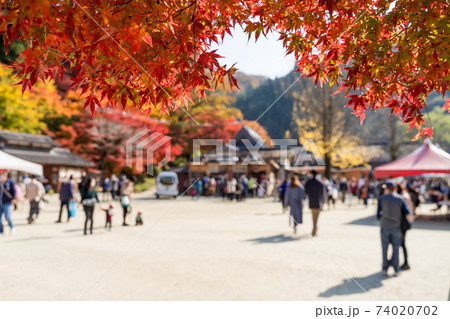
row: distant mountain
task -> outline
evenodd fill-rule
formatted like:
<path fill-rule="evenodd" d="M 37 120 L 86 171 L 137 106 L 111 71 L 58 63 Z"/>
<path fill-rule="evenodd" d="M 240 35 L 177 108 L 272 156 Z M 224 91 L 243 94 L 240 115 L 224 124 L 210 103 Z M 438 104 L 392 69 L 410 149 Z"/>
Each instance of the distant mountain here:
<path fill-rule="evenodd" d="M 239 86 L 241 90 L 238 91 L 237 94 L 244 94 L 249 90 L 258 88 L 259 86 L 268 80 L 268 78 L 264 76 L 258 75 L 248 75 L 244 73 L 240 72 L 237 72 L 235 76 L 238 82 Z"/>
<path fill-rule="evenodd" d="M 294 101 L 291 94 L 283 94 L 297 78 L 300 74 L 290 73 L 288 75 L 274 80 L 268 79 L 255 88 L 248 90 L 243 94 L 238 95 L 237 101 L 233 106 L 239 109 L 243 112 L 244 118 L 250 120 L 257 120 L 268 132 L 272 138 L 284 138 L 286 130 L 293 130 L 293 123 L 291 123 L 291 117 L 294 107 Z M 302 90 L 298 82 L 289 89 L 289 93 L 295 90 Z"/>
<path fill-rule="evenodd" d="M 291 72 L 285 76 L 274 80 L 268 79 L 258 82 L 257 77 L 240 74 L 238 78 L 238 83 L 243 88 L 242 92 L 238 92 L 236 102 L 232 106 L 241 110 L 246 120 L 253 121 L 257 120 L 267 131 L 271 138 L 284 138 L 288 130 L 290 138 L 297 138 L 298 136 L 294 113 L 296 109 L 294 94 L 300 94 L 303 86 L 301 81 L 311 81 L 311 79 L 299 79 L 300 73 Z M 401 144 L 410 144 L 415 132 L 415 128 L 407 135 L 407 125 L 400 125 L 400 120 L 396 118 L 389 118 L 389 110 L 379 110 L 375 112 L 368 111 L 363 125 L 356 125 L 352 127 L 354 134 L 360 137 L 364 144 L 378 144 L 382 145 Z M 437 115 L 445 101 L 438 93 L 434 92 L 427 99 L 428 109 L 435 118 L 431 124 L 435 127 L 434 142 L 439 143 L 446 149 L 450 148 L 449 139 L 446 135 L 445 123 L 450 123 L 450 113 L 443 111 L 440 119 Z M 450 97 L 450 92 L 446 97 Z M 428 116 L 424 118 L 428 121 Z"/>
<path fill-rule="evenodd" d="M 437 92 L 433 92 L 427 97 L 426 101 L 427 105 L 431 110 L 437 107 L 440 108 L 442 108 L 445 103 L 445 99 L 440 96 Z M 450 98 L 450 92 L 446 92 L 448 93 L 445 96 L 445 98 Z"/>

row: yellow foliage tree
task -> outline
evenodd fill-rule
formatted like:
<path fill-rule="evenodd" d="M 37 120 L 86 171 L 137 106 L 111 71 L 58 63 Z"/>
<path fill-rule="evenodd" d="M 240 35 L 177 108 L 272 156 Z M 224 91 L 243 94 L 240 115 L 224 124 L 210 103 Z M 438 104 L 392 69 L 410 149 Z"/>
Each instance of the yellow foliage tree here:
<path fill-rule="evenodd" d="M 322 87 L 315 87 L 311 81 L 306 80 L 302 82 L 302 90 L 297 92 L 292 92 L 296 102 L 294 109 L 295 122 L 297 126 L 301 144 L 304 144 L 306 140 L 313 140 L 325 164 L 325 176 L 329 178 L 331 171 L 331 166 L 346 168 L 362 165 L 366 165 L 368 160 L 373 157 L 376 153 L 374 149 L 363 146 L 359 138 L 353 134 L 352 128 L 355 124 L 354 119 L 346 110 L 344 106 L 346 103 L 345 98 L 339 94 L 334 95 L 334 89 L 326 85 Z"/>
<path fill-rule="evenodd" d="M 17 82 L 11 69 L 2 67 L 0 70 L 0 129 L 4 130 L 24 132 L 25 133 L 39 134 L 48 129 L 48 123 L 54 122 L 57 118 L 64 117 L 70 117 L 75 110 L 81 110 L 82 105 L 81 100 L 74 97 L 63 100 L 52 82 L 48 82 L 44 84 L 40 84 L 32 89 L 31 92 L 25 91 L 23 94 L 20 86 L 15 85 Z"/>

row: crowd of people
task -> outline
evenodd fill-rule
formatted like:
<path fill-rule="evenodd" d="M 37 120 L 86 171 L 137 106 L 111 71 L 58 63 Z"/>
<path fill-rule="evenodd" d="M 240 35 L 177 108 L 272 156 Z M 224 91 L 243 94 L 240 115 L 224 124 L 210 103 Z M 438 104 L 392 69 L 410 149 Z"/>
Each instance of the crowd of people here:
<path fill-rule="evenodd" d="M 244 201 L 248 198 L 278 197 L 280 202 L 284 204 L 284 197 L 290 183 L 288 179 L 278 181 L 272 176 L 266 176 L 266 174 L 247 176 L 243 174 L 234 176 L 204 176 L 192 179 L 190 186 L 186 180 L 184 190 L 194 199 L 198 199 L 202 196 L 213 196 L 220 197 L 224 200 L 233 201 Z M 324 201 L 328 209 L 334 208 L 338 201 L 351 207 L 360 204 L 367 208 L 370 202 L 374 205 L 381 194 L 383 182 L 369 178 L 363 173 L 359 179 L 354 177 L 350 178 L 335 176 L 327 179 L 318 175 L 325 188 L 323 195 Z M 448 197 L 449 188 L 444 180 L 438 179 L 413 178 L 404 180 L 404 187 L 417 206 L 421 202 L 431 202 L 436 204 L 435 210 L 440 209 Z M 301 175 L 298 180 L 304 185 L 307 179 L 307 175 Z"/>
<path fill-rule="evenodd" d="M 403 270 L 410 270 L 406 245 L 406 234 L 414 220 L 417 206 L 428 196 L 428 200 L 438 204 L 437 209 L 443 203 L 442 199 L 448 200 L 449 187 L 441 180 L 430 180 L 427 187 L 423 178 L 395 182 L 389 181 L 385 182 L 373 181 L 369 182 L 363 177 L 358 181 L 352 178 L 348 184 L 344 177 L 337 183 L 332 179 L 328 180 L 320 178 L 316 171 L 312 171 L 308 180 L 302 184 L 296 174 L 292 176 L 289 183 L 286 179 L 279 187 L 280 198 L 285 209 L 289 209 L 291 223 L 295 235 L 297 226 L 303 222 L 303 202 L 308 198 L 309 206 L 312 215 L 313 223 L 312 237 L 317 235 L 319 215 L 326 201 L 330 205 L 330 199 L 334 204 L 340 194 L 341 201 L 345 204 L 347 192 L 349 192 L 348 205 L 352 207 L 354 197 L 359 198 L 367 207 L 369 198 L 377 199 L 377 217 L 380 222 L 380 226 L 382 253 L 382 271 L 386 276 L 389 267 L 393 266 L 396 276 Z M 400 267 L 399 256 L 399 250 L 401 246 L 403 253 L 403 263 Z M 392 248 L 392 257 L 388 259 L 388 248 L 391 244 Z"/>
<path fill-rule="evenodd" d="M 189 192 L 193 199 L 199 199 L 200 196 L 213 196 L 220 197 L 224 200 L 233 201 L 244 201 L 248 198 L 263 198 L 272 194 L 275 186 L 275 182 L 274 177 L 269 175 L 269 177 L 263 174 L 262 175 L 248 177 L 244 174 L 237 177 L 233 176 L 222 176 L 214 177 L 204 176 L 200 178 L 193 178 L 192 182 L 190 186 L 186 184 L 184 186 Z"/>
<path fill-rule="evenodd" d="M 131 202 L 133 198 L 134 190 L 134 180 L 124 175 L 119 179 L 115 174 L 111 178 L 106 178 L 100 183 L 93 177 L 87 176 L 83 174 L 80 182 L 77 187 L 80 195 L 80 203 L 85 213 L 84 235 L 87 235 L 88 225 L 90 234 L 93 234 L 93 218 L 96 205 L 102 202 L 107 202 L 107 208 L 100 207 L 105 213 L 106 217 L 105 228 L 110 231 L 112 227 L 112 217 L 114 214 L 114 201 L 119 202 L 122 209 L 123 217 L 122 226 L 130 226 L 127 222 L 127 217 L 131 212 Z M 61 189 L 67 189 L 67 196 L 63 196 L 64 192 L 60 192 L 61 207 L 59 215 L 60 217 L 56 222 L 61 222 L 61 216 L 63 208 L 68 201 L 74 201 L 75 195 L 72 177 L 68 177 L 70 178 L 61 185 Z M 67 207 L 68 221 L 70 220 L 70 209 Z M 102 195 L 101 202 L 98 194 L 100 190 Z"/>
<path fill-rule="evenodd" d="M 194 179 L 192 184 L 185 189 L 191 196 L 198 199 L 201 195 L 222 197 L 224 201 L 245 201 L 248 197 L 261 198 L 277 194 L 284 211 L 289 211 L 290 223 L 295 235 L 299 224 L 303 223 L 304 202 L 307 201 L 312 217 L 312 236 L 317 236 L 319 215 L 326 203 L 329 210 L 338 200 L 349 206 L 354 206 L 358 201 L 367 207 L 369 199 L 378 202 L 377 217 L 380 221 L 382 250 L 382 271 L 386 274 L 389 267 L 393 266 L 396 276 L 402 270 L 410 269 L 405 239 L 414 217 L 418 204 L 426 200 L 436 204 L 435 210 L 440 208 L 445 202 L 448 206 L 449 188 L 444 180 L 432 179 L 427 181 L 423 178 L 415 178 L 396 183 L 371 180 L 362 175 L 359 180 L 352 178 L 348 180 L 344 177 L 325 179 L 313 170 L 306 176 L 291 175 L 289 180 L 279 181 L 276 188 L 274 176 L 261 175 L 248 178 L 244 175 L 215 178 L 206 176 Z M 97 205 L 105 214 L 105 229 L 111 230 L 115 202 L 119 202 L 123 213 L 122 226 L 128 226 L 127 217 L 131 212 L 131 203 L 134 192 L 134 180 L 124 175 L 120 178 L 114 175 L 98 182 L 96 178 L 83 173 L 77 184 L 71 175 L 60 185 L 59 193 L 60 205 L 57 223 L 63 222 L 63 211 L 67 211 L 67 223 L 76 213 L 77 207 L 82 207 L 85 215 L 84 235 L 93 234 L 94 213 Z M 3 234 L 3 215 L 9 225 L 11 234 L 16 232 L 12 217 L 12 211 L 17 206 L 17 202 L 26 199 L 29 203 L 28 224 L 34 224 L 45 201 L 45 194 L 49 191 L 37 177 L 24 175 L 20 183 L 15 183 L 8 175 L 8 171 L 0 171 L 0 234 Z M 142 214 L 138 212 L 136 218 L 136 225 L 143 225 Z M 401 246 L 404 257 L 402 267 L 399 261 L 399 252 Z M 389 245 L 393 246 L 390 260 L 387 255 Z M 102 208 L 102 202 L 108 205 Z M 102 193 L 101 200 L 98 193 Z"/>
<path fill-rule="evenodd" d="M 120 178 L 114 175 L 110 178 L 106 178 L 99 184 L 96 178 L 83 172 L 80 180 L 77 183 L 71 175 L 60 184 L 59 195 L 60 204 L 58 217 L 55 223 L 61 223 L 63 220 L 63 214 L 65 210 L 67 214 L 66 222 L 69 222 L 71 218 L 75 216 L 79 208 L 83 209 L 85 217 L 84 230 L 84 235 L 93 234 L 93 223 L 96 206 L 100 206 L 100 209 L 104 211 L 106 216 L 105 228 L 111 231 L 112 221 L 112 217 L 114 214 L 114 202 L 119 202 L 121 208 L 123 213 L 123 226 L 130 226 L 127 222 L 127 217 L 131 212 L 131 202 L 133 198 L 134 190 L 134 180 L 124 175 Z M 17 208 L 17 203 L 25 200 L 29 202 L 29 211 L 27 219 L 29 224 L 35 223 L 41 210 L 45 209 L 45 202 L 47 202 L 45 195 L 49 192 L 49 188 L 44 187 L 43 182 L 33 175 L 23 175 L 20 182 L 16 183 L 9 177 L 7 170 L 0 172 L 0 235 L 3 234 L 3 214 L 9 226 L 11 235 L 15 233 L 15 226 L 13 222 L 12 215 L 13 210 Z M 136 222 L 142 226 L 143 223 L 141 214 L 138 212 Z M 108 204 L 103 208 L 101 202 Z M 100 201 L 98 193 L 102 194 Z"/>

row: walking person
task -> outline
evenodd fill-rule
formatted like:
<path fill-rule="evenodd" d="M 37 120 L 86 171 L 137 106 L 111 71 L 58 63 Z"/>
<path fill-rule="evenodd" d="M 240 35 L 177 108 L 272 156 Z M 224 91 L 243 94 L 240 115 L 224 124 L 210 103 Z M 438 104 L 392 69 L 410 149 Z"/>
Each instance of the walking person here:
<path fill-rule="evenodd" d="M 62 217 L 62 212 L 64 207 L 66 207 L 67 211 L 67 222 L 69 222 L 70 218 L 69 206 L 70 202 L 74 199 L 74 186 L 72 182 L 73 178 L 72 174 L 68 180 L 61 184 L 60 191 L 60 208 L 58 220 L 57 219 L 56 223 L 61 223 Z"/>
<path fill-rule="evenodd" d="M 355 178 L 353 177 L 349 185 L 349 206 L 352 206 L 353 198 L 357 196 L 358 190 L 358 185 Z"/>
<path fill-rule="evenodd" d="M 283 210 L 286 206 L 284 205 L 285 201 L 285 196 L 287 188 L 290 185 L 287 179 L 285 179 L 280 185 L 278 188 L 280 202 L 281 202 L 283 206 Z"/>
<path fill-rule="evenodd" d="M 8 176 L 8 172 L 3 170 L 0 174 L 0 201 L 1 199 L 0 208 L 0 235 L 3 235 L 3 214 L 10 228 L 10 234 L 15 234 L 15 226 L 12 220 L 12 209 L 15 202 L 16 191 L 15 188 L 15 184 Z"/>
<path fill-rule="evenodd" d="M 107 176 L 103 181 L 101 185 L 102 191 L 102 202 L 108 202 L 110 201 L 110 197 L 111 183 L 109 178 Z"/>
<path fill-rule="evenodd" d="M 86 179 L 86 183 L 87 187 L 81 187 L 81 203 L 85 212 L 86 217 L 84 227 L 84 235 L 87 235 L 87 227 L 89 221 L 90 223 L 90 234 L 93 234 L 93 219 L 95 204 L 100 202 L 98 198 L 96 187 L 96 179 L 88 177 Z"/>
<path fill-rule="evenodd" d="M 404 258 L 404 262 L 402 266 L 401 267 L 402 270 L 409 270 L 410 268 L 408 261 L 408 256 L 405 239 L 407 231 L 411 228 L 409 221 L 405 221 L 403 216 L 402 219 L 400 226 L 400 229 L 402 233 L 402 241 L 401 245 L 403 253 Z M 397 183 L 397 190 L 396 188 L 397 194 L 398 194 L 402 197 L 410 211 L 410 219 L 411 221 L 414 217 L 415 207 L 410 195 L 408 191 L 404 188 L 402 186 L 400 183 Z"/>
<path fill-rule="evenodd" d="M 220 181 L 219 188 L 220 186 L 220 193 L 222 197 L 222 200 L 225 201 L 227 196 L 227 183 L 225 179 L 226 178 L 222 178 Z"/>
<path fill-rule="evenodd" d="M 243 197 L 243 193 L 244 187 L 241 179 L 238 179 L 236 184 L 236 188 L 235 197 L 237 202 L 241 201 Z"/>
<path fill-rule="evenodd" d="M 387 255 L 388 246 L 392 244 L 392 253 L 391 264 L 394 269 L 396 275 L 398 275 L 401 269 L 399 265 L 399 248 L 402 243 L 402 233 L 400 228 L 401 226 L 402 215 L 406 217 L 410 215 L 410 211 L 402 197 L 395 193 L 395 185 L 389 182 L 385 184 L 384 194 L 379 198 L 377 212 L 377 217 L 380 221 L 380 226 L 382 249 L 382 271 L 386 276 L 389 267 L 389 263 Z"/>
<path fill-rule="evenodd" d="M 368 206 L 369 191 L 369 187 L 368 183 L 366 183 L 361 187 L 360 192 L 360 200 L 361 198 L 366 209 Z"/>
<path fill-rule="evenodd" d="M 285 192 L 283 205 L 285 208 L 290 207 L 290 216 L 293 221 L 293 233 L 296 234 L 297 230 L 297 225 L 302 223 L 303 201 L 306 197 L 304 188 L 300 182 L 297 175 L 293 175 L 291 178 L 291 181 Z"/>
<path fill-rule="evenodd" d="M 118 195 L 118 185 L 119 181 L 117 176 L 114 173 L 111 177 L 110 183 L 110 187 L 111 197 L 113 201 L 117 199 L 116 198 Z"/>
<path fill-rule="evenodd" d="M 105 229 L 109 231 L 111 231 L 112 225 L 112 216 L 114 215 L 113 208 L 114 210 L 114 205 L 110 204 L 107 208 L 100 208 L 105 212 L 106 218 Z"/>
<path fill-rule="evenodd" d="M 88 179 L 89 179 L 87 175 L 86 171 L 82 171 L 81 176 L 80 182 L 79 182 L 78 186 L 78 190 L 80 193 L 81 194 L 83 190 L 84 191 L 89 187 L 88 183 Z"/>
<path fill-rule="evenodd" d="M 312 213 L 313 224 L 312 237 L 317 235 L 318 226 L 317 225 L 320 212 L 323 206 L 325 193 L 326 193 L 324 184 L 317 179 L 317 171 L 313 170 L 311 171 L 312 177 L 305 183 L 305 191 L 308 196 L 309 202 L 309 207 Z"/>
<path fill-rule="evenodd" d="M 45 189 L 41 182 L 38 181 L 35 175 L 32 175 L 30 182 L 26 184 L 25 189 L 25 195 L 28 200 L 30 205 L 29 216 L 27 220 L 29 224 L 33 223 L 35 220 L 34 216 L 39 214 L 39 203 L 42 197 L 45 193 Z"/>
<path fill-rule="evenodd" d="M 327 200 L 328 210 L 332 209 L 331 208 L 330 201 L 332 204 L 334 210 L 335 208 L 335 204 L 338 196 L 338 192 L 335 184 L 333 180 L 332 179 L 328 180 L 325 179 L 323 182 L 326 188 L 326 196 Z"/>
<path fill-rule="evenodd" d="M 229 201 L 232 201 L 235 197 L 237 182 L 235 178 L 234 177 L 230 177 L 232 178 L 229 178 L 226 185 L 227 187 L 227 193 Z"/>
<path fill-rule="evenodd" d="M 248 195 L 248 180 L 246 176 L 244 174 L 241 178 L 242 188 L 243 186 L 241 197 L 242 200 L 245 201 Z"/>
<path fill-rule="evenodd" d="M 256 181 L 255 183 L 254 177 L 250 177 L 250 179 L 248 181 L 248 185 L 249 195 L 253 198 L 257 197 L 256 196 L 255 193 L 256 189 L 257 185 L 256 187 Z"/>
<path fill-rule="evenodd" d="M 131 179 L 127 178 L 123 178 L 124 180 L 121 186 L 120 192 L 121 196 L 121 203 L 123 210 L 123 222 L 122 226 L 129 226 L 126 222 L 126 217 L 130 210 L 130 206 L 131 202 L 134 192 L 134 183 Z"/>
<path fill-rule="evenodd" d="M 209 193 L 208 195 L 212 196 L 216 196 L 217 182 L 215 178 L 213 176 L 210 180 L 209 184 L 208 193 Z"/>
<path fill-rule="evenodd" d="M 194 184 L 195 192 L 196 192 L 195 195 L 197 200 L 198 200 L 203 189 L 203 183 L 201 179 L 197 179 Z"/>
<path fill-rule="evenodd" d="M 348 189 L 347 179 L 344 177 L 343 176 L 340 182 L 339 189 L 341 197 L 341 200 L 343 204 L 345 204 L 346 196 Z"/>
<path fill-rule="evenodd" d="M 202 193 L 203 196 L 207 196 L 207 190 L 209 187 L 209 180 L 210 182 L 209 176 L 205 175 L 204 177 L 203 175 Z"/>

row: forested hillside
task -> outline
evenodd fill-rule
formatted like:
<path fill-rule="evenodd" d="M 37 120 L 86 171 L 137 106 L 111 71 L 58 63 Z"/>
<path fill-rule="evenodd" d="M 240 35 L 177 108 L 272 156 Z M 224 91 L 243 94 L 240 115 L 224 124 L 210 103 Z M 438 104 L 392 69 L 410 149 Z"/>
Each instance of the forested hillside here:
<path fill-rule="evenodd" d="M 266 129 L 272 138 L 299 137 L 299 128 L 296 120 L 305 116 L 296 106 L 305 86 L 311 86 L 311 79 L 297 79 L 300 74 L 292 72 L 284 77 L 273 80 L 269 79 L 256 88 L 248 88 L 238 96 L 234 106 L 242 111 L 245 119 L 250 120 L 257 120 Z M 408 125 L 401 125 L 401 120 L 394 118 L 389 118 L 389 110 L 375 112 L 367 112 L 364 125 L 359 125 L 359 119 L 350 120 L 351 125 L 347 129 L 359 137 L 363 144 L 380 144 L 385 146 L 387 152 L 394 152 L 399 144 L 411 143 L 414 134 L 407 133 Z M 445 102 L 437 93 L 432 93 L 427 100 L 429 116 L 426 116 L 426 120 L 431 122 L 434 127 L 434 142 L 439 144 L 449 152 L 450 148 L 449 128 L 450 124 L 450 114 L 441 109 Z M 304 99 L 303 103 L 310 108 L 318 108 L 312 100 L 309 105 Z M 352 114 L 352 109 L 346 109 L 346 114 Z"/>

